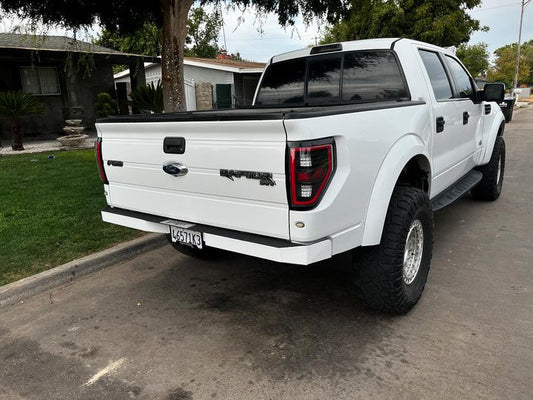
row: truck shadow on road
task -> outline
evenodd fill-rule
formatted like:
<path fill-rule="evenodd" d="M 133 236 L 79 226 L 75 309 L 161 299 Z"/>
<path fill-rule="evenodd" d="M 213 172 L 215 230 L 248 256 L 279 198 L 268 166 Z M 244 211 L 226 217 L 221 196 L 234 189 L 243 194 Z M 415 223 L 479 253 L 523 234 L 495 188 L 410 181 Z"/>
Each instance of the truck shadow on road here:
<path fill-rule="evenodd" d="M 363 374 L 367 378 L 384 379 L 376 375 L 375 366 L 380 363 L 380 369 L 408 363 L 405 349 L 400 345 L 403 333 L 394 330 L 394 317 L 377 314 L 367 309 L 358 301 L 350 272 L 351 256 L 345 255 L 306 267 L 280 264 L 227 253 L 215 261 L 201 261 L 180 257 L 171 269 L 162 272 L 150 287 L 158 293 L 145 293 L 147 297 L 168 298 L 166 312 L 171 314 L 173 308 L 183 310 L 183 303 L 188 305 L 186 324 L 181 324 L 178 334 L 182 337 L 205 331 L 215 332 L 217 345 L 233 353 L 239 363 L 271 379 L 278 380 L 293 378 L 301 380 L 314 378 Z"/>
<path fill-rule="evenodd" d="M 396 317 L 372 312 L 357 299 L 351 272 L 351 254 L 346 254 L 306 267 L 280 264 L 225 252 L 217 260 L 201 261 L 179 256 L 173 267 L 162 272 L 151 287 L 155 290 L 164 292 L 155 296 L 174 300 L 176 305 L 186 303 L 190 308 L 190 324 L 181 334 L 194 334 L 197 330 L 212 329 L 213 323 L 223 333 L 215 339 L 224 347 L 234 349 L 249 366 L 273 379 L 297 378 L 304 379 L 319 376 L 362 375 L 380 380 L 384 376 L 377 376 L 375 371 L 390 371 L 389 382 L 400 368 L 393 368 L 409 363 L 409 352 L 402 346 L 404 335 L 410 334 L 396 327 L 402 319 L 416 317 L 417 308 L 408 316 Z M 476 208 L 471 199 L 467 198 L 436 215 L 436 236 L 453 234 L 453 229 L 458 229 L 455 215 L 465 215 L 465 208 Z M 436 240 L 434 252 L 439 257 L 440 245 Z M 433 268 L 441 268 L 437 263 Z"/>

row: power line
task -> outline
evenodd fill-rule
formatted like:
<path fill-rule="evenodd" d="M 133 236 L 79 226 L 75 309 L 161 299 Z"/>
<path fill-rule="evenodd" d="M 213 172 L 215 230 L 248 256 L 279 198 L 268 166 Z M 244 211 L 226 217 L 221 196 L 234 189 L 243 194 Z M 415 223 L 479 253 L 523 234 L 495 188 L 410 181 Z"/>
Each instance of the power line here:
<path fill-rule="evenodd" d="M 314 36 L 309 36 L 297 38 L 282 37 L 272 38 L 260 38 L 256 39 L 252 38 L 232 38 L 232 41 L 238 42 L 261 41 L 267 42 L 271 41 L 286 40 L 307 41 L 311 40 L 313 42 L 316 37 L 316 35 L 312 35 Z"/>
<path fill-rule="evenodd" d="M 516 3 L 511 3 L 503 5 L 496 6 L 490 7 L 482 7 L 478 9 L 474 9 L 470 11 L 472 12 L 478 12 L 491 10 L 496 9 L 511 7 L 516 6 L 522 4 L 519 2 L 514 2 Z"/>

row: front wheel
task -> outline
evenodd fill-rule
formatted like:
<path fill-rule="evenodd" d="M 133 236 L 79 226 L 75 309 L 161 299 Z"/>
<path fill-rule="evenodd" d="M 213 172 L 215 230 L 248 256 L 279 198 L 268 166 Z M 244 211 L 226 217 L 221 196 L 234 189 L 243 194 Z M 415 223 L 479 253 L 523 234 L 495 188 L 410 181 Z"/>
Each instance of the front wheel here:
<path fill-rule="evenodd" d="M 424 289 L 431 263 L 433 242 L 433 214 L 428 195 L 420 189 L 409 187 L 396 187 L 393 193 L 387 213 L 380 245 L 358 249 L 354 258 L 357 292 L 362 301 L 370 307 L 382 311 L 397 314 L 407 313 L 418 301 Z"/>

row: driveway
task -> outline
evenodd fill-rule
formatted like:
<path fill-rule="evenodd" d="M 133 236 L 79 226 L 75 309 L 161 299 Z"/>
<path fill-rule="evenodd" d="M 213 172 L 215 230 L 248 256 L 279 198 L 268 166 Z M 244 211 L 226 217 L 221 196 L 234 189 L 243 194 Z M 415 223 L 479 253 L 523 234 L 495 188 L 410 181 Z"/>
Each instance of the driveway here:
<path fill-rule="evenodd" d="M 228 254 L 210 262 L 185 258 L 168 245 L 0 311 L 0 398 L 11 399 L 255 399 L 532 399 L 533 390 L 533 203 L 533 108 L 517 111 L 505 134 L 508 164 L 502 197 L 495 203 L 473 202 L 469 196 L 436 214 L 436 232 L 433 263 L 425 293 L 417 307 L 405 317 L 392 317 L 370 312 L 357 300 L 346 267 L 351 263 L 348 255 L 308 267 L 289 266 Z"/>

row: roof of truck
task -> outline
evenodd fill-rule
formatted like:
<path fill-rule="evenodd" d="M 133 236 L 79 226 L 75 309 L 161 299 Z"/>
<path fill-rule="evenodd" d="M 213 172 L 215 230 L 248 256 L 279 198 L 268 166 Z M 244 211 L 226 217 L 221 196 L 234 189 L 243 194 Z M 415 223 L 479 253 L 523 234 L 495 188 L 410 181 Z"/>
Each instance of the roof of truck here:
<path fill-rule="evenodd" d="M 375 39 L 369 39 L 341 42 L 338 44 L 342 45 L 342 51 L 366 50 L 369 49 L 391 49 L 397 42 L 403 45 L 408 44 L 418 44 L 424 47 L 433 49 L 437 51 L 445 52 L 449 53 L 449 50 L 427 43 L 405 38 L 379 38 Z M 309 47 L 284 53 L 272 57 L 271 62 L 277 62 L 295 58 L 304 57 L 312 54 L 312 50 L 323 46 L 316 46 L 314 47 Z M 323 45 L 326 46 L 335 45 L 333 44 Z M 319 54 L 327 54 L 325 53 L 316 53 Z"/>

